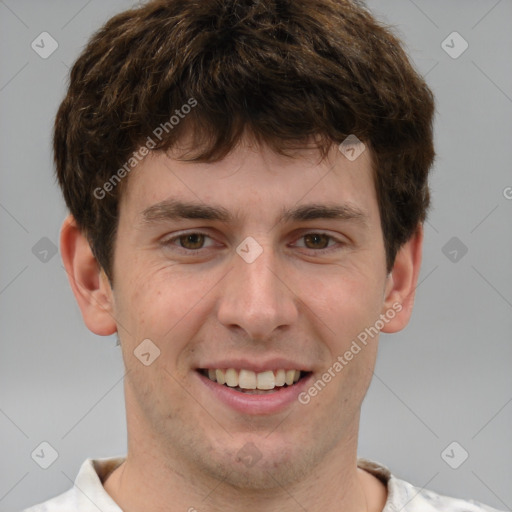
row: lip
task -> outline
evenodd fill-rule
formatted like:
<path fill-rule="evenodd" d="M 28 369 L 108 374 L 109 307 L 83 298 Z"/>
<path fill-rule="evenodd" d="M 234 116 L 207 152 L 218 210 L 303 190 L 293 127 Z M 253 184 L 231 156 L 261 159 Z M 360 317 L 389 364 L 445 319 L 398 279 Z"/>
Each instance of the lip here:
<path fill-rule="evenodd" d="M 271 370 L 272 371 L 276 371 L 280 369 L 289 370 L 299 370 L 305 372 L 311 372 L 312 368 L 300 363 L 291 361 L 283 358 L 273 358 L 263 362 L 256 362 L 253 360 L 241 358 L 237 359 L 222 360 L 215 362 L 209 362 L 198 365 L 197 369 L 221 369 L 225 370 L 231 368 L 238 370 L 243 369 L 249 370 L 258 373 Z"/>
<path fill-rule="evenodd" d="M 272 393 L 260 394 L 245 394 L 228 387 L 214 382 L 196 370 L 195 374 L 200 381 L 213 396 L 231 409 L 241 414 L 256 415 L 268 415 L 281 412 L 294 403 L 298 402 L 298 395 L 306 389 L 313 377 L 313 373 L 310 373 L 291 386 L 285 386 Z"/>

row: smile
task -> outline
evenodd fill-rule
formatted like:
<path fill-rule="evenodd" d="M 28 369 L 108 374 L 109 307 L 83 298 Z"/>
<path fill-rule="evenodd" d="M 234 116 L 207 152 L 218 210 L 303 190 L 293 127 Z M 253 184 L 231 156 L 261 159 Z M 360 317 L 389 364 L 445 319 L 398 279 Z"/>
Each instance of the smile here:
<path fill-rule="evenodd" d="M 291 386 L 296 383 L 308 373 L 300 370 L 290 370 L 280 369 L 275 371 L 269 370 L 261 372 L 255 372 L 250 370 L 229 368 L 230 369 L 200 369 L 199 372 L 214 382 L 248 394 L 257 394 L 264 392 L 275 390 L 279 388 Z"/>
<path fill-rule="evenodd" d="M 194 373 L 199 379 L 199 383 L 206 394 L 205 403 L 221 403 L 236 413 L 246 415 L 268 415 L 280 413 L 297 404 L 298 397 L 310 384 L 314 376 L 313 371 L 289 369 L 265 369 L 264 365 L 255 365 L 252 370 L 245 368 L 197 368 Z"/>

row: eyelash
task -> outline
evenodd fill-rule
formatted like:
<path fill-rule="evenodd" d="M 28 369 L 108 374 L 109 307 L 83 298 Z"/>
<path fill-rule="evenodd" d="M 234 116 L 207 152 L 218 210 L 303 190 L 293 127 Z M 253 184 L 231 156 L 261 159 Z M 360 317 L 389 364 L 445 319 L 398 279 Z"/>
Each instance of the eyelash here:
<path fill-rule="evenodd" d="M 188 235 L 203 235 L 205 238 L 212 239 L 212 237 L 205 233 L 198 231 L 190 231 L 178 234 L 161 242 L 164 247 L 169 247 L 182 251 L 186 254 L 193 255 L 210 248 L 211 247 L 203 247 L 196 249 L 189 249 L 173 244 L 181 238 Z M 304 247 L 307 251 L 311 251 L 317 254 L 322 254 L 341 248 L 338 246 L 344 246 L 346 243 L 322 231 L 309 231 L 302 234 L 297 240 L 303 239 L 309 235 L 325 235 L 328 239 L 328 244 L 335 241 L 335 244 L 321 249 L 311 249 Z"/>

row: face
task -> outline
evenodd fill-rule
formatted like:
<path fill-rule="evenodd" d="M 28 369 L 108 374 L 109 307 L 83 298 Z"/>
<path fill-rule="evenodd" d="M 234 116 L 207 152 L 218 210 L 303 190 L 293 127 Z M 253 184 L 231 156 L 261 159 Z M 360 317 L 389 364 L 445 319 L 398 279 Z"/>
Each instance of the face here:
<path fill-rule="evenodd" d="M 149 156 L 131 175 L 120 205 L 120 219 L 115 248 L 112 304 L 127 372 L 125 380 L 130 450 L 153 454 L 182 469 L 187 467 L 238 486 L 261 488 L 294 481 L 324 459 L 353 447 L 357 435 L 360 406 L 371 379 L 376 356 L 378 335 L 357 342 L 359 336 L 390 311 L 392 280 L 386 273 L 385 251 L 368 149 L 352 162 L 335 147 L 323 162 L 314 150 L 299 151 L 295 158 L 284 157 L 246 142 L 238 146 L 226 159 L 215 163 L 189 163 L 161 153 Z"/>

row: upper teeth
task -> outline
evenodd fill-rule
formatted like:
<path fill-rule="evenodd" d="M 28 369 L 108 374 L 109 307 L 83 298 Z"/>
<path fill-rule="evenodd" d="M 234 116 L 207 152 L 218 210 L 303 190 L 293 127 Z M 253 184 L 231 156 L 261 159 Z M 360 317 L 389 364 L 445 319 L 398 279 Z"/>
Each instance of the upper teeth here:
<path fill-rule="evenodd" d="M 279 387 L 286 385 L 291 385 L 299 380 L 300 376 L 300 370 L 288 370 L 280 369 L 274 372 L 270 370 L 258 373 L 244 369 L 238 370 L 231 368 L 226 370 L 220 369 L 208 369 L 208 376 L 211 380 L 220 384 L 225 384 L 230 387 L 239 387 L 243 389 L 251 389 L 270 390 Z"/>

